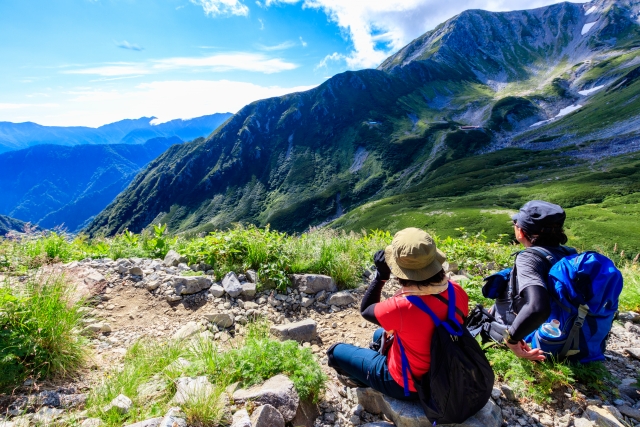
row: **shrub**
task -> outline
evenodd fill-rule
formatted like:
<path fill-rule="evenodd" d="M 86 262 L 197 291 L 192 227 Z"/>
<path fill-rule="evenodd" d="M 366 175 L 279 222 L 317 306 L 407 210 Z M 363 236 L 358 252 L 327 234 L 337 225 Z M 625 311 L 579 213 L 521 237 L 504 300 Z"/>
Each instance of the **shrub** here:
<path fill-rule="evenodd" d="M 5 389 L 21 384 L 27 376 L 42 379 L 73 375 L 83 364 L 87 355 L 86 340 L 80 335 L 82 314 L 80 302 L 73 303 L 71 297 L 72 291 L 61 276 L 31 277 L 17 289 L 5 283 L 0 289 L 0 388 Z"/>

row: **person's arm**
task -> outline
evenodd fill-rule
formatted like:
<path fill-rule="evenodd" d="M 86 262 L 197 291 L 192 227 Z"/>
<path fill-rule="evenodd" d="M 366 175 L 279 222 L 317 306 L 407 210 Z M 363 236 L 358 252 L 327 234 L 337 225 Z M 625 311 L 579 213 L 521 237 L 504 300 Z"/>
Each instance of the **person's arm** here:
<path fill-rule="evenodd" d="M 375 305 L 380 302 L 382 290 L 384 285 L 390 276 L 390 270 L 384 258 L 384 251 L 380 249 L 374 256 L 374 262 L 376 266 L 376 274 L 364 295 L 361 303 L 360 312 L 364 319 L 380 326 L 380 324 L 375 315 Z"/>
<path fill-rule="evenodd" d="M 538 328 L 549 316 L 551 312 L 550 301 L 548 292 L 545 287 L 537 286 L 529 286 L 520 293 L 520 297 L 524 304 L 518 313 L 512 325 L 508 328 L 512 343 L 523 340 L 527 336 Z"/>

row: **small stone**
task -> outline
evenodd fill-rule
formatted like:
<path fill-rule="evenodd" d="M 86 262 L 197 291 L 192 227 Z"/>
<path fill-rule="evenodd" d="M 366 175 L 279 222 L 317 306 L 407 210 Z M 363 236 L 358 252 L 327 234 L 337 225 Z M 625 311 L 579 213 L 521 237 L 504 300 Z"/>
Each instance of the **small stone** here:
<path fill-rule="evenodd" d="M 178 405 L 183 405 L 192 401 L 200 401 L 205 399 L 212 394 L 214 390 L 212 385 L 206 376 L 202 376 L 194 378 L 186 377 L 177 378 L 176 383 L 177 390 L 172 402 Z"/>
<path fill-rule="evenodd" d="M 251 301 L 247 301 L 245 302 L 244 303 L 244 309 L 247 310 L 255 310 L 259 308 L 259 305 L 256 303 Z"/>
<path fill-rule="evenodd" d="M 335 281 L 329 276 L 313 274 L 295 274 L 291 276 L 293 287 L 296 288 L 301 292 L 308 294 L 315 294 L 321 291 L 333 292 L 337 291 L 337 287 Z"/>
<path fill-rule="evenodd" d="M 99 427 L 103 425 L 103 423 L 101 419 L 97 418 L 87 418 L 79 425 L 82 427 Z"/>
<path fill-rule="evenodd" d="M 209 289 L 209 291 L 213 297 L 218 298 L 222 297 L 224 293 L 224 288 L 218 284 L 217 283 L 212 285 Z"/>
<path fill-rule="evenodd" d="M 640 348 L 626 348 L 625 351 L 634 358 L 638 360 L 640 360 Z"/>
<path fill-rule="evenodd" d="M 597 425 L 601 427 L 624 427 L 609 410 L 595 406 L 588 406 L 585 411 L 585 415 L 592 421 Z"/>
<path fill-rule="evenodd" d="M 233 414 L 231 427 L 252 427 L 251 420 L 248 413 L 246 409 L 242 409 Z"/>
<path fill-rule="evenodd" d="M 624 312 L 620 312 L 618 316 L 619 320 L 624 321 L 622 322 L 629 321 L 636 323 L 640 323 L 640 314 L 632 311 L 628 311 Z"/>
<path fill-rule="evenodd" d="M 129 424 L 124 427 L 158 427 L 162 421 L 163 419 L 162 417 L 159 417 L 155 418 L 149 419 L 132 424 Z"/>
<path fill-rule="evenodd" d="M 212 285 L 212 281 L 210 278 L 202 276 L 197 276 L 195 277 L 181 277 L 177 278 L 174 282 L 175 291 L 176 295 L 189 295 L 197 293 L 210 288 Z"/>
<path fill-rule="evenodd" d="M 49 425 L 53 423 L 53 421 L 60 417 L 65 411 L 61 409 L 51 408 L 46 406 L 39 409 L 33 416 L 32 420 L 38 425 L 42 424 L 43 425 Z"/>
<path fill-rule="evenodd" d="M 307 307 L 311 306 L 315 301 L 315 299 L 314 298 L 302 297 L 301 302 L 301 306 L 306 308 Z"/>
<path fill-rule="evenodd" d="M 224 277 L 222 281 L 222 285 L 224 289 L 230 296 L 234 298 L 240 295 L 243 290 L 241 285 L 235 273 L 233 272 L 228 272 Z"/>
<path fill-rule="evenodd" d="M 187 261 L 186 257 L 184 257 L 179 254 L 174 250 L 170 250 L 165 257 L 163 262 L 166 267 L 170 267 L 177 266 L 181 263 L 185 263 Z"/>
<path fill-rule="evenodd" d="M 172 407 L 162 419 L 158 427 L 187 427 L 187 422 L 186 424 L 185 416 L 179 407 Z"/>
<path fill-rule="evenodd" d="M 305 320 L 293 323 L 275 326 L 272 326 L 270 331 L 274 335 L 278 337 L 282 340 L 286 340 L 291 339 L 299 342 L 310 341 L 316 338 L 317 330 L 317 323 L 312 319 L 305 319 Z"/>
<path fill-rule="evenodd" d="M 252 414 L 250 418 L 252 427 L 285 427 L 285 422 L 283 417 L 278 410 L 271 405 L 267 404 L 257 408 Z"/>
<path fill-rule="evenodd" d="M 120 394 L 115 398 L 110 403 L 105 411 L 106 413 L 108 410 L 115 409 L 119 413 L 123 415 L 128 413 L 131 408 L 133 403 L 132 403 L 131 399 L 124 395 Z"/>
<path fill-rule="evenodd" d="M 225 313 L 216 313 L 214 314 L 205 314 L 204 317 L 205 319 L 221 328 L 227 328 L 231 327 L 234 323 L 234 317 L 229 314 Z"/>
<path fill-rule="evenodd" d="M 502 393 L 503 392 L 499 389 L 495 387 L 492 389 L 491 396 L 494 399 L 498 399 L 501 397 Z"/>
<path fill-rule="evenodd" d="M 299 397 L 291 380 L 283 375 L 276 375 L 261 385 L 255 386 L 245 390 L 238 390 L 233 393 L 233 400 L 237 403 L 241 404 L 247 401 L 252 401 L 258 404 L 269 404 L 275 407 L 283 416 L 285 422 L 289 422 L 295 417 L 299 404 Z"/>
<path fill-rule="evenodd" d="M 242 290 L 242 295 L 249 298 L 253 298 L 255 296 L 256 292 L 256 284 L 254 283 L 246 282 L 241 284 Z"/>
<path fill-rule="evenodd" d="M 258 281 L 258 277 L 256 271 L 252 270 L 248 270 L 245 274 L 248 281 L 253 283 L 257 283 Z"/>
<path fill-rule="evenodd" d="M 140 267 L 136 266 L 132 267 L 128 271 L 130 275 L 139 276 L 143 276 L 143 271 Z"/>
<path fill-rule="evenodd" d="M 112 331 L 111 327 L 108 323 L 102 322 L 98 323 L 96 323 L 88 325 L 85 329 L 85 331 L 89 332 L 98 333 L 108 333 Z"/>
<path fill-rule="evenodd" d="M 356 302 L 356 298 L 348 291 L 344 291 L 333 294 L 328 300 L 327 304 L 331 305 L 340 306 L 345 306 L 350 304 Z"/>
<path fill-rule="evenodd" d="M 513 401 L 517 400 L 516 396 L 512 388 L 505 384 L 501 385 L 501 390 L 507 400 L 509 400 Z"/>
<path fill-rule="evenodd" d="M 202 331 L 203 327 L 199 324 L 195 322 L 189 322 L 181 328 L 173 335 L 173 339 L 178 340 L 185 339 Z"/>
<path fill-rule="evenodd" d="M 574 421 L 574 427 L 594 427 L 594 423 L 591 421 L 585 418 L 575 418 Z"/>

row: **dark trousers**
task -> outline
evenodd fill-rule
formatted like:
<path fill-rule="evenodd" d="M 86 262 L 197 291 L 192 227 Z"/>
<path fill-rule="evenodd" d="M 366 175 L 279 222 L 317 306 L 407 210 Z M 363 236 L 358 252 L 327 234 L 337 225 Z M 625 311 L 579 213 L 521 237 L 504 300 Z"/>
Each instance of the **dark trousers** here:
<path fill-rule="evenodd" d="M 337 372 L 348 376 L 388 396 L 402 400 L 417 400 L 418 396 L 416 392 L 411 392 L 409 397 L 405 396 L 403 387 L 396 382 L 391 375 L 388 369 L 386 361 L 387 357 L 375 351 L 369 349 L 341 343 L 336 345 L 330 349 L 332 354 L 329 357 L 329 365 L 335 368 Z M 374 342 L 380 339 L 384 330 L 380 328 L 375 331 L 373 338 Z"/>

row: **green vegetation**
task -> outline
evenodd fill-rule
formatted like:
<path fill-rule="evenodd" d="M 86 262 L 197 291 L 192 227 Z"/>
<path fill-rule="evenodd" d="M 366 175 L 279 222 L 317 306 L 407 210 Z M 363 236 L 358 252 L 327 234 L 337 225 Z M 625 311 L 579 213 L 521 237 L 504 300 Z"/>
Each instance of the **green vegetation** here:
<path fill-rule="evenodd" d="M 515 125 L 519 122 L 532 116 L 538 115 L 540 112 L 539 108 L 532 102 L 525 98 L 509 96 L 498 101 L 492 108 L 491 115 L 487 125 L 489 129 L 496 131 L 504 130 L 509 131 L 513 130 Z"/>
<path fill-rule="evenodd" d="M 228 420 L 222 396 L 228 386 L 238 382 L 242 388 L 258 384 L 280 373 L 287 375 L 293 382 L 301 399 L 316 400 L 322 395 L 326 378 L 311 350 L 303 348 L 293 341 L 280 342 L 269 338 L 267 324 L 261 322 L 248 325 L 246 336 L 234 343 L 230 349 L 222 350 L 211 340 L 157 342 L 153 341 L 141 341 L 133 345 L 126 354 L 123 367 L 108 374 L 100 386 L 94 389 L 88 400 L 88 410 L 91 415 L 99 417 L 109 426 L 117 426 L 163 415 L 171 405 L 170 401 L 176 393 L 175 380 L 182 376 L 206 376 L 213 386 L 212 393 L 187 401 L 182 407 L 190 425 L 198 426 L 227 424 Z M 105 406 L 121 393 L 133 399 L 133 408 L 128 414 L 122 415 L 113 410 L 104 411 Z M 189 364 L 178 362 L 179 357 L 188 360 Z"/>
<path fill-rule="evenodd" d="M 74 375 L 83 364 L 87 354 L 85 337 L 81 337 L 82 303 L 73 301 L 72 289 L 65 283 L 64 277 L 51 276 L 47 277 L 37 276 L 10 287 L 8 282 L 0 286 L 0 390 L 6 390 L 19 385 L 27 378 L 43 380 Z"/>

